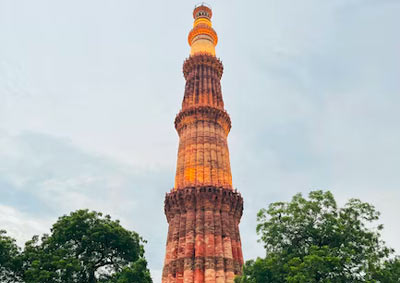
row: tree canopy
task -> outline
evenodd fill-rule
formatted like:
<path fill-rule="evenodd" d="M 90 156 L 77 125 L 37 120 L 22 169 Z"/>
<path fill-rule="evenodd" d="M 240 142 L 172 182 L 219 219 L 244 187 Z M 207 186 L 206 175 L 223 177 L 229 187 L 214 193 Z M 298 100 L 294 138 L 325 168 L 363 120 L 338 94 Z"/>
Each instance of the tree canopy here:
<path fill-rule="evenodd" d="M 20 250 L 16 244 L 14 239 L 6 235 L 6 231 L 0 229 L 0 282 L 9 283 L 14 282 L 18 282 L 19 280 L 18 272 L 21 268 L 22 264 L 19 257 L 20 253 Z"/>
<path fill-rule="evenodd" d="M 290 202 L 277 202 L 270 204 L 268 209 L 261 209 L 257 216 L 258 225 L 256 229 L 258 233 L 266 251 L 266 257 L 246 262 L 243 271 L 243 275 L 235 279 L 235 283 L 297 282 L 295 283 L 330 282 L 400 282 L 400 260 L 393 256 L 394 251 L 386 246 L 381 237 L 380 232 L 384 226 L 375 224 L 379 217 L 379 213 L 372 205 L 356 199 L 350 199 L 343 208 L 338 207 L 334 198 L 330 192 L 312 191 L 307 199 L 300 194 L 295 195 Z"/>
<path fill-rule="evenodd" d="M 61 217 L 53 226 L 49 235 L 45 234 L 41 238 L 35 236 L 25 244 L 25 249 L 21 253 L 16 246 L 15 241 L 3 234 L 0 238 L 0 251 L 6 259 L 0 258 L 0 271 L 10 278 L 13 276 L 22 282 L 30 283 L 37 282 L 45 283 L 68 282 L 86 282 L 90 283 L 101 282 L 110 282 L 122 283 L 129 282 L 148 283 L 152 282 L 144 255 L 143 239 L 135 232 L 127 230 L 121 226 L 118 220 L 112 220 L 110 216 L 98 212 L 85 210 L 79 210 Z M 14 262 L 11 267 L 6 264 L 10 259 Z M 3 245 L 6 252 L 1 252 Z M 8 282 L 20 282 L 18 281 L 4 281 Z"/>

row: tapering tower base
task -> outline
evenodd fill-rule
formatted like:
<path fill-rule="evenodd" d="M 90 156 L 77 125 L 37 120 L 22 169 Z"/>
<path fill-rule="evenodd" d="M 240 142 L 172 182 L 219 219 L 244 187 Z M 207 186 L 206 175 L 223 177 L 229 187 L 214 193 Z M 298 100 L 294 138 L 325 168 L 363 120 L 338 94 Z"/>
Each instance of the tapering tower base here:
<path fill-rule="evenodd" d="M 239 192 L 229 189 L 210 187 L 195 187 L 178 190 L 174 190 L 167 194 L 165 200 L 165 212 L 169 225 L 165 263 L 162 278 L 163 283 L 179 282 L 190 283 L 220 283 L 233 282 L 235 276 L 241 273 L 243 262 L 242 250 L 239 232 L 239 224 L 243 209 L 243 200 Z"/>

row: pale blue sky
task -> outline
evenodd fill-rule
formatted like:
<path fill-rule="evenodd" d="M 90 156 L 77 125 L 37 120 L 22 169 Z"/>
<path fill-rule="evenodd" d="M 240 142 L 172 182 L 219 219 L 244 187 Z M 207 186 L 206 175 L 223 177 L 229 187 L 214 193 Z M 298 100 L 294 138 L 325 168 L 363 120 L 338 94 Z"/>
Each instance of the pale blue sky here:
<path fill-rule="evenodd" d="M 188 55 L 187 35 L 192 25 L 192 10 L 196 2 L 187 1 L 77 0 L 62 1 L 46 0 L 0 0 L 0 228 L 5 228 L 21 243 L 35 234 L 46 232 L 58 216 L 79 208 L 89 208 L 99 210 L 121 219 L 123 225 L 140 233 L 147 239 L 146 254 L 156 283 L 160 281 L 167 230 L 163 207 L 164 194 L 173 187 L 178 139 L 172 123 L 183 99 L 184 81 L 181 71 L 183 61 Z M 234 186 L 240 190 L 245 200 L 241 229 L 245 260 L 265 253 L 256 242 L 255 223 L 256 211 L 274 201 L 287 200 L 297 192 L 307 193 L 312 189 L 330 189 L 341 204 L 352 196 L 374 204 L 382 213 L 382 221 L 386 227 L 384 237 L 388 244 L 400 251 L 398 218 L 400 195 L 400 130 L 400 35 L 400 0 L 275 0 L 251 1 L 209 0 L 214 12 L 213 22 L 220 39 L 216 52 L 226 66 L 222 84 L 226 108 L 231 115 L 233 126 L 229 139 Z"/>

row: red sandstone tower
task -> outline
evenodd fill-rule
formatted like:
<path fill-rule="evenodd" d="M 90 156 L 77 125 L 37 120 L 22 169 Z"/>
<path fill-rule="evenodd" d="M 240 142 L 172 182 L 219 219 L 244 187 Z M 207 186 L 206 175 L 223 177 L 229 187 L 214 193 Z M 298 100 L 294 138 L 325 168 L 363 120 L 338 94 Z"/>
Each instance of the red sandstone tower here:
<path fill-rule="evenodd" d="M 175 120 L 175 127 L 180 138 L 175 182 L 175 187 L 165 197 L 165 212 L 169 225 L 165 260 L 162 278 L 162 283 L 213 283 L 233 282 L 235 276 L 241 272 L 243 261 L 239 230 L 239 224 L 243 209 L 243 200 L 240 194 L 232 189 L 232 182 L 227 137 L 231 127 L 231 120 L 224 108 L 220 82 L 223 71 L 223 66 L 220 60 L 215 57 L 215 48 L 218 38 L 211 24 L 212 10 L 203 4 L 194 9 L 194 25 L 187 38 L 192 52 L 183 65 L 183 72 L 186 82 L 182 108 Z"/>

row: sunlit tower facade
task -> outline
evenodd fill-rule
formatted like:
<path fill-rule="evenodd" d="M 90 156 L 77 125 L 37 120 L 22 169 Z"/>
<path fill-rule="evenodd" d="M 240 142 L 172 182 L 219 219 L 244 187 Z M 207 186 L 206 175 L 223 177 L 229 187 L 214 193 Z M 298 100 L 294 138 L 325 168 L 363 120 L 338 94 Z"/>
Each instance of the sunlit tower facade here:
<path fill-rule="evenodd" d="M 241 273 L 243 260 L 239 229 L 239 224 L 243 209 L 243 199 L 237 191 L 233 190 L 227 137 L 231 128 L 231 120 L 224 108 L 220 82 L 224 67 L 214 53 L 218 37 L 212 26 L 212 10 L 206 5 L 202 4 L 194 8 L 193 14 L 194 20 L 193 28 L 189 33 L 188 40 L 191 50 L 189 58 L 183 63 L 183 72 L 186 82 L 182 107 L 175 119 L 175 127 L 179 136 L 179 145 L 174 188 L 166 195 L 164 208 L 169 226 L 162 279 L 162 283 L 209 283 L 214 282 L 218 283 L 233 282 L 235 276 Z"/>

